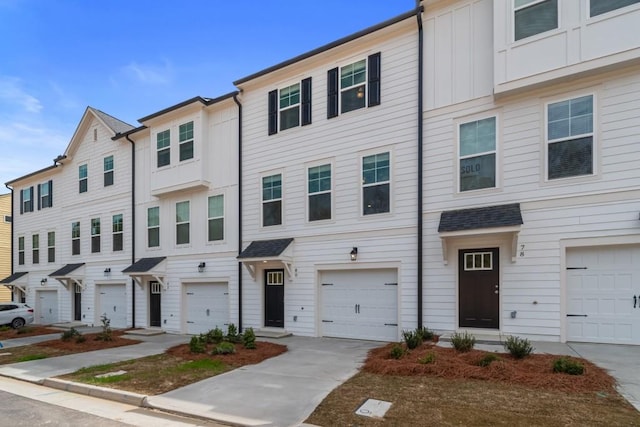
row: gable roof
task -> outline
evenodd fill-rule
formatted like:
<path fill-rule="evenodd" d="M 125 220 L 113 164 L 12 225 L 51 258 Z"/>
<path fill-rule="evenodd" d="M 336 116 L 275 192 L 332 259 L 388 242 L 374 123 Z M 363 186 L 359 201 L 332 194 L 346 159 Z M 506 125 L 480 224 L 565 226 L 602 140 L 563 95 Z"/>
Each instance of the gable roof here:
<path fill-rule="evenodd" d="M 446 232 L 486 228 L 514 226 L 523 224 L 520 207 L 519 203 L 510 204 L 486 207 L 447 211 L 441 213 L 438 232 Z"/>
<path fill-rule="evenodd" d="M 49 277 L 65 277 L 69 275 L 69 273 L 70 273 L 76 270 L 85 265 L 85 263 L 80 263 L 76 264 L 68 264 L 50 274 L 49 273 Z"/>
<path fill-rule="evenodd" d="M 106 126 L 112 130 L 114 134 L 123 133 L 129 131 L 135 127 L 110 115 L 92 107 L 87 107 L 96 114 L 96 116 L 102 120 Z"/>
<path fill-rule="evenodd" d="M 151 270 L 167 257 L 155 257 L 153 258 L 142 258 L 131 265 L 122 271 L 124 273 L 145 273 Z"/>
<path fill-rule="evenodd" d="M 7 284 L 9 284 L 13 282 L 27 274 L 29 273 L 27 272 L 17 272 L 19 273 L 14 273 L 7 277 L 1 280 L 0 279 L 0 283 Z"/>

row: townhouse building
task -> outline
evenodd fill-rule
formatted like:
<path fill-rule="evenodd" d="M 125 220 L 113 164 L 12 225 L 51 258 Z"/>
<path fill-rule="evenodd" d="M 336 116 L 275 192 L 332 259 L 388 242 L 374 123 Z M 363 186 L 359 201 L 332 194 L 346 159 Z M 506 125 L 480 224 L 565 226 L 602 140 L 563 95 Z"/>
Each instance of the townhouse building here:
<path fill-rule="evenodd" d="M 10 275 L 11 271 L 11 226 L 12 222 L 11 209 L 11 194 L 0 195 L 0 277 L 4 278 Z M 0 285 L 0 301 L 11 301 L 11 290 L 5 286 Z"/>

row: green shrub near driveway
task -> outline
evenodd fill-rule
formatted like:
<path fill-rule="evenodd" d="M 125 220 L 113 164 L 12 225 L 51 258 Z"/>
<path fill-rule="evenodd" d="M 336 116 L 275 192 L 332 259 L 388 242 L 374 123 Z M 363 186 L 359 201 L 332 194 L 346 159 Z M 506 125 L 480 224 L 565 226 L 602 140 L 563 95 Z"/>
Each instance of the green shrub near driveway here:
<path fill-rule="evenodd" d="M 467 352 L 473 349 L 475 345 L 476 340 L 474 336 L 465 331 L 463 334 L 456 332 L 451 337 L 451 342 L 453 346 L 457 351 L 462 352 Z"/>
<path fill-rule="evenodd" d="M 509 336 L 503 344 L 504 348 L 516 359 L 521 359 L 533 353 L 534 349 L 528 339 L 524 339 L 516 336 Z"/>
<path fill-rule="evenodd" d="M 553 366 L 553 372 L 558 373 L 565 373 L 571 375 L 582 375 L 584 372 L 584 367 L 582 363 L 569 357 L 564 356 L 555 360 Z"/>

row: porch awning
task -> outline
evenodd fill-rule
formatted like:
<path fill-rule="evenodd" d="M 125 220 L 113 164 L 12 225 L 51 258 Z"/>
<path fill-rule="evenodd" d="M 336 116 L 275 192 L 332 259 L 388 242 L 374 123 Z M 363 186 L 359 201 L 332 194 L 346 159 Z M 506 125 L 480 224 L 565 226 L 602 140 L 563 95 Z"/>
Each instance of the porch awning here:
<path fill-rule="evenodd" d="M 294 238 L 284 238 L 282 239 L 276 239 L 251 242 L 248 247 L 243 250 L 237 258 L 242 262 L 254 279 L 256 272 L 256 263 L 274 261 L 281 262 L 287 270 L 290 279 L 293 277 L 291 269 L 293 261 L 291 244 Z"/>
<path fill-rule="evenodd" d="M 438 230 L 442 242 L 443 260 L 447 265 L 447 241 L 452 238 L 496 234 L 507 234 L 511 235 L 511 254 L 512 262 L 515 262 L 517 249 L 517 238 L 523 221 L 519 203 L 508 204 L 476 208 L 446 211 L 442 212 L 440 219 Z"/>
<path fill-rule="evenodd" d="M 10 288 L 19 288 L 22 292 L 26 294 L 26 288 L 27 282 L 25 277 L 29 272 L 16 272 L 5 278 L 0 280 L 0 284 L 4 285 Z M 23 277 L 25 278 L 20 281 Z"/>
<path fill-rule="evenodd" d="M 155 257 L 151 258 L 142 258 L 137 261 L 122 271 L 124 273 L 128 275 L 138 283 L 138 285 L 142 286 L 141 279 L 146 276 L 154 279 L 162 285 L 164 289 L 167 289 L 168 284 L 164 281 L 164 277 L 166 274 L 166 265 L 165 261 L 166 257 Z"/>
<path fill-rule="evenodd" d="M 66 287 L 68 287 L 70 283 L 74 283 L 84 289 L 83 281 L 85 274 L 85 269 L 84 267 L 85 263 L 79 263 L 75 264 L 67 264 L 61 268 L 48 275 L 57 280 L 61 283 Z"/>

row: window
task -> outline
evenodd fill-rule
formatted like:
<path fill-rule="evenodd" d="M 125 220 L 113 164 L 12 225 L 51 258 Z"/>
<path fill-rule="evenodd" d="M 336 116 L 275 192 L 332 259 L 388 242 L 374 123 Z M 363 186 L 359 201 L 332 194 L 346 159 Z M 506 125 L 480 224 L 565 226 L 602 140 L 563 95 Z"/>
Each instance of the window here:
<path fill-rule="evenodd" d="M 55 232 L 48 232 L 47 238 L 48 252 L 48 262 L 50 263 L 54 263 L 55 261 Z"/>
<path fill-rule="evenodd" d="M 208 241 L 216 241 L 224 239 L 224 195 L 216 195 L 208 198 Z"/>
<path fill-rule="evenodd" d="M 38 194 L 38 210 L 51 207 L 53 206 L 52 199 L 53 201 L 52 192 L 52 181 L 50 180 L 45 183 L 39 184 L 37 188 Z"/>
<path fill-rule="evenodd" d="M 262 208 L 263 226 L 267 226 L 280 225 L 282 222 L 282 178 L 280 173 L 276 175 L 268 176 L 262 178 Z"/>
<path fill-rule="evenodd" d="M 367 106 L 371 107 L 380 104 L 380 81 L 381 83 L 380 52 L 370 56 L 366 59 L 337 68 L 328 71 L 328 103 L 327 118 L 337 117 L 339 110 L 341 114 Z"/>
<path fill-rule="evenodd" d="M 18 238 L 18 264 L 20 265 L 24 265 L 25 263 L 25 244 L 24 237 L 22 236 Z"/>
<path fill-rule="evenodd" d="M 147 209 L 147 243 L 149 248 L 154 247 L 160 247 L 160 230 L 159 211 L 159 207 L 152 207 Z"/>
<path fill-rule="evenodd" d="M 472 253 L 464 253 L 464 263 L 465 261 L 464 270 L 466 271 L 493 270 L 492 256 L 492 252 L 476 252 Z"/>
<path fill-rule="evenodd" d="M 312 123 L 311 111 L 311 78 L 309 77 L 296 84 L 277 90 L 269 91 L 268 98 L 268 108 L 269 136 L 278 132 L 278 121 L 280 124 L 280 131 L 299 126 L 300 124 L 304 126 Z"/>
<path fill-rule="evenodd" d="M 496 118 L 492 117 L 476 121 L 461 124 L 459 128 L 459 185 L 460 191 L 466 191 L 487 188 L 492 188 L 496 186 Z"/>
<path fill-rule="evenodd" d="M 170 164 L 170 130 L 166 130 L 157 134 L 157 167 L 159 168 Z"/>
<path fill-rule="evenodd" d="M 331 219 L 332 211 L 331 188 L 331 164 L 327 164 L 319 166 L 311 167 L 308 170 L 308 215 L 309 221 L 313 221 Z"/>
<path fill-rule="evenodd" d="M 190 241 L 190 202 L 188 201 L 176 203 L 176 244 L 188 244 Z"/>
<path fill-rule="evenodd" d="M 34 234 L 33 236 L 32 234 L 32 263 L 35 264 L 39 264 L 39 236 L 38 234 Z"/>
<path fill-rule="evenodd" d="M 104 187 L 113 185 L 114 181 L 114 156 L 108 156 L 103 159 L 104 167 Z"/>
<path fill-rule="evenodd" d="M 179 126 L 179 157 L 180 161 L 191 159 L 194 157 L 194 135 L 193 122 L 188 122 L 190 123 L 183 124 Z"/>
<path fill-rule="evenodd" d="M 21 214 L 28 212 L 33 212 L 34 208 L 33 199 L 34 193 L 33 195 L 34 190 L 32 186 L 21 190 L 20 195 L 21 201 L 20 208 Z"/>
<path fill-rule="evenodd" d="M 547 145 L 548 179 L 554 179 L 593 174 L 593 95 L 581 97 L 554 103 L 548 104 L 547 109 Z"/>
<path fill-rule="evenodd" d="M 118 215 L 113 215 L 112 220 L 112 229 L 113 251 L 123 251 L 123 214 L 116 214 Z"/>
<path fill-rule="evenodd" d="M 82 193 L 87 192 L 88 188 L 88 169 L 86 164 L 79 166 L 79 193 Z"/>
<path fill-rule="evenodd" d="M 515 24 L 514 33 L 514 37 L 516 41 L 541 33 L 558 28 L 558 11 L 557 0 L 514 0 L 514 18 Z"/>
<path fill-rule="evenodd" d="M 101 250 L 101 235 L 100 218 L 91 219 L 91 253 L 99 253 Z"/>
<path fill-rule="evenodd" d="M 4 222 L 7 223 L 11 223 L 12 221 L 12 216 L 8 215 L 5 215 L 4 218 Z"/>
<path fill-rule="evenodd" d="M 382 213 L 390 212 L 390 155 L 387 151 L 386 153 L 377 154 L 363 157 L 362 164 L 362 179 L 363 187 L 362 191 L 363 209 L 363 215 Z"/>
<path fill-rule="evenodd" d="M 640 0 L 590 0 L 590 17 L 593 17 L 599 15 L 624 7 L 634 4 L 640 3 Z"/>
<path fill-rule="evenodd" d="M 72 255 L 79 255 L 80 253 L 80 222 L 73 222 L 72 225 Z"/>

